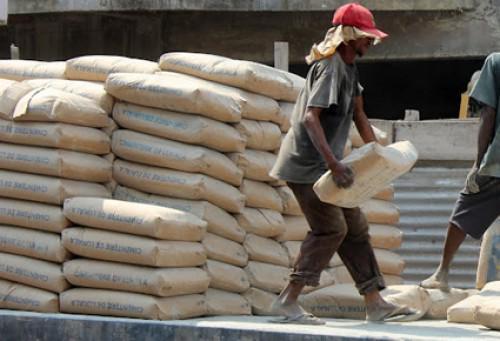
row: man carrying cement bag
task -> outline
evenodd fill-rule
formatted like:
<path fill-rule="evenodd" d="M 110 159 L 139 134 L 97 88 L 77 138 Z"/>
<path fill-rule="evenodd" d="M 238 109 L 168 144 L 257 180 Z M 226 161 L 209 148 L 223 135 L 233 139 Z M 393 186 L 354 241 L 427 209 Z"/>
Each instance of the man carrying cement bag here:
<path fill-rule="evenodd" d="M 272 176 L 285 181 L 294 193 L 311 229 L 303 242 L 288 285 L 281 293 L 274 305 L 276 312 L 286 317 L 278 322 L 286 323 L 325 324 L 321 320 L 306 312 L 296 301 L 304 286 L 318 286 L 321 273 L 337 250 L 348 268 L 360 293 L 364 296 L 367 307 L 367 320 L 382 321 L 411 314 L 411 309 L 387 303 L 379 294 L 385 285 L 369 241 L 367 220 L 358 207 L 348 209 L 321 202 L 313 190 L 313 184 L 328 168 L 333 173 L 333 181 L 340 187 L 347 188 L 353 183 L 353 174 L 350 168 L 340 162 L 353 118 L 365 142 L 377 141 L 363 109 L 360 84 L 356 67 L 354 63 L 356 56 L 363 56 L 373 43 L 382 39 L 388 35 L 376 29 L 371 12 L 359 4 L 350 3 L 337 9 L 332 21 L 333 26 L 327 33 L 324 41 L 312 47 L 310 55 L 306 59 L 309 64 L 313 64 L 308 74 L 305 87 L 299 95 L 292 117 L 292 127 L 285 137 L 278 158 L 271 172 Z"/>
<path fill-rule="evenodd" d="M 497 218 L 500 214 L 500 106 L 498 102 L 500 98 L 500 53 L 494 53 L 488 56 L 483 66 L 478 80 L 471 93 L 471 97 L 480 104 L 480 128 L 478 136 L 478 149 L 475 163 L 467 177 L 465 187 L 460 193 L 450 219 L 441 262 L 435 273 L 421 283 L 421 287 L 447 289 L 449 268 L 454 255 L 465 238 L 467 234 L 479 240 L 487 229 Z"/>

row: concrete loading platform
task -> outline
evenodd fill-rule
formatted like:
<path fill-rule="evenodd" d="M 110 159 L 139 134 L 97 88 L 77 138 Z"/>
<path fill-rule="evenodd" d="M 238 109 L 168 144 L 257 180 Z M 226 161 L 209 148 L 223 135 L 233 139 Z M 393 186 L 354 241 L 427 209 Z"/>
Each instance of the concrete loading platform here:
<path fill-rule="evenodd" d="M 133 341 L 180 340 L 184 341 L 199 340 L 264 340 L 268 341 L 303 340 L 427 340 L 485 341 L 500 339 L 500 331 L 495 331 L 476 325 L 459 324 L 428 320 L 406 323 L 367 323 L 357 320 L 327 319 L 326 326 L 281 325 L 268 322 L 269 317 L 244 316 L 224 316 L 178 321 L 154 321 L 96 316 L 57 314 L 46 314 L 0 310 L 0 340 L 5 341 L 45 341 L 108 340 Z"/>

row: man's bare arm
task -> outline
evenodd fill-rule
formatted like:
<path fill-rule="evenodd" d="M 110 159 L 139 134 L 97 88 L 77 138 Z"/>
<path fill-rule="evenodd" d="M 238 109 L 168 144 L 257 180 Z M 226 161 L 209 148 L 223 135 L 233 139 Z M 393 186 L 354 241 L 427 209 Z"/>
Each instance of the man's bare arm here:
<path fill-rule="evenodd" d="M 476 163 L 476 167 L 479 167 L 486 152 L 494 136 L 496 116 L 496 112 L 494 108 L 484 105 L 480 111 L 480 123 L 478 137 L 478 145 Z"/>
<path fill-rule="evenodd" d="M 360 135 L 364 142 L 367 143 L 375 141 L 377 142 L 377 139 L 374 133 L 370 123 L 364 110 L 363 96 L 356 96 L 354 99 L 354 114 L 353 119 L 357 129 L 358 129 Z"/>

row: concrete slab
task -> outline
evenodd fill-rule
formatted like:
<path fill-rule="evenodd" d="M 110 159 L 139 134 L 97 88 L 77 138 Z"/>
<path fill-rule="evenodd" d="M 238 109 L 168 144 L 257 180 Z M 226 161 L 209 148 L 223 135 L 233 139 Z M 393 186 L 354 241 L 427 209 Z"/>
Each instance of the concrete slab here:
<path fill-rule="evenodd" d="M 485 341 L 500 339 L 500 331 L 493 331 L 477 325 L 455 324 L 444 321 L 420 321 L 408 323 L 366 323 L 362 321 L 328 319 L 325 326 L 284 325 L 269 323 L 269 317 L 244 316 L 224 316 L 178 321 L 152 321 L 94 316 L 59 314 L 45 314 L 0 310 L 0 334 L 3 341 L 35 340 L 39 341 L 60 340 L 118 340 L 122 341 L 137 340 L 143 341 L 164 340 L 276 340 L 284 341 L 289 340 L 426 340 Z"/>

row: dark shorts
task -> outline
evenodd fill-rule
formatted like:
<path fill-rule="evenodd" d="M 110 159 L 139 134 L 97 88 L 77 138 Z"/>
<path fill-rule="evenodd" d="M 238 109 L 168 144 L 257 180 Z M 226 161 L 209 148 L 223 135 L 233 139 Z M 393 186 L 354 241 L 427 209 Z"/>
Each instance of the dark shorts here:
<path fill-rule="evenodd" d="M 480 239 L 488 228 L 497 218 L 500 214 L 500 178 L 485 176 L 477 176 L 476 180 L 479 190 L 476 194 L 468 190 L 467 186 L 461 191 L 450 219 L 450 223 L 454 224 L 475 239 Z"/>

